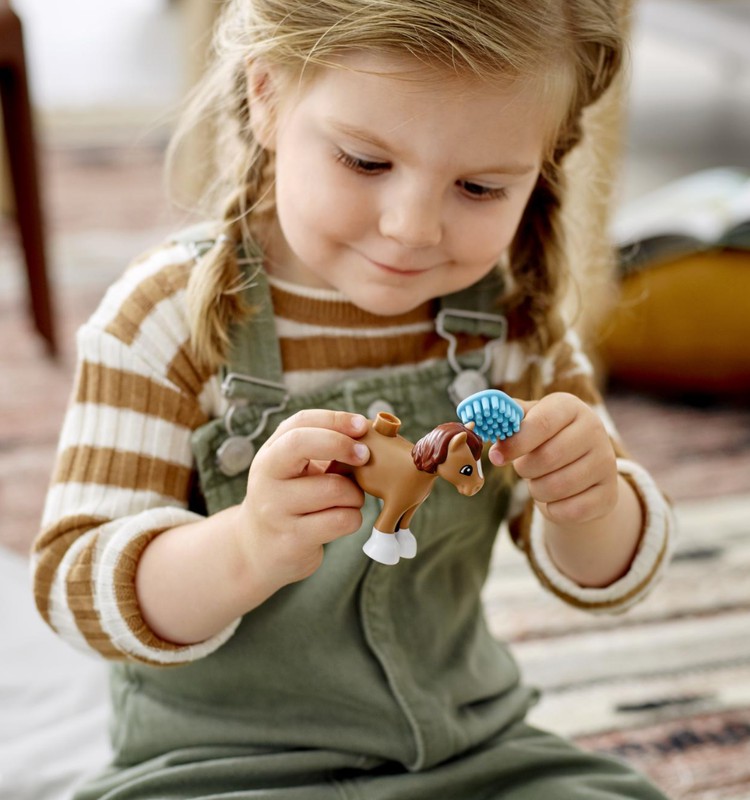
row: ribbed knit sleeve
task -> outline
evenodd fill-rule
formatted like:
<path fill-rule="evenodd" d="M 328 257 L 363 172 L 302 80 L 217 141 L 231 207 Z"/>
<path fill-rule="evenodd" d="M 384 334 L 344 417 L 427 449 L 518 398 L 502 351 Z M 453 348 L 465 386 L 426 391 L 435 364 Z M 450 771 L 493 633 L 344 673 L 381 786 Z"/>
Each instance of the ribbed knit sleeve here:
<path fill-rule="evenodd" d="M 644 512 L 644 520 L 639 547 L 630 569 L 624 576 L 607 587 L 599 588 L 583 588 L 559 571 L 546 550 L 544 539 L 544 519 L 537 509 L 533 510 L 527 536 L 527 553 L 532 567 L 544 586 L 569 604 L 594 613 L 618 613 L 624 611 L 644 598 L 657 583 L 668 565 L 674 540 L 674 522 L 671 508 L 647 472 L 632 461 L 618 459 L 618 469 L 635 490 Z"/>
<path fill-rule="evenodd" d="M 135 595 L 134 578 L 142 549 L 161 531 L 201 518 L 187 508 L 192 476 L 191 432 L 208 419 L 217 394 L 215 376 L 202 374 L 190 356 L 183 298 L 190 264 L 180 247 L 168 247 L 154 252 L 135 265 L 108 292 L 98 310 L 77 334 L 78 360 L 73 392 L 63 426 L 54 470 L 44 509 L 41 530 L 32 550 L 32 567 L 36 604 L 43 618 L 59 635 L 77 647 L 111 659 L 131 658 L 157 664 L 185 663 L 213 651 L 232 634 L 234 625 L 207 642 L 185 648 L 159 639 L 144 622 Z"/>
<path fill-rule="evenodd" d="M 526 553 L 531 567 L 544 587 L 569 604 L 593 613 L 620 613 L 646 597 L 666 571 L 673 550 L 676 526 L 671 506 L 646 470 L 628 458 L 613 423 L 595 386 L 591 364 L 582 352 L 577 336 L 571 331 L 552 357 L 535 362 L 541 373 L 544 393 L 569 392 L 581 398 L 594 409 L 602 420 L 611 438 L 616 453 L 618 471 L 634 489 L 643 511 L 643 525 L 638 550 L 628 572 L 613 584 L 600 588 L 585 588 L 578 585 L 557 568 L 546 549 L 544 535 L 544 518 L 529 497 L 523 483 L 518 484 L 510 526 L 513 538 Z M 523 385 L 524 376 L 519 372 L 511 377 Z"/>

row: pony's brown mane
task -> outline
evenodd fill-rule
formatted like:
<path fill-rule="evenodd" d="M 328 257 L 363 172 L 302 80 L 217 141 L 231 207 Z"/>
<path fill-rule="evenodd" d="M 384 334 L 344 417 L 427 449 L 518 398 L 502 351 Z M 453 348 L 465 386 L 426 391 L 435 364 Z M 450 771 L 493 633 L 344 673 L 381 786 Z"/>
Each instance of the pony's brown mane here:
<path fill-rule="evenodd" d="M 435 473 L 439 465 L 445 462 L 451 440 L 461 432 L 467 432 L 467 443 L 474 459 L 478 460 L 481 455 L 483 443 L 480 437 L 460 423 L 454 422 L 449 422 L 438 425 L 430 432 L 417 441 L 413 447 L 411 453 L 415 465 L 418 470 L 430 473 Z"/>

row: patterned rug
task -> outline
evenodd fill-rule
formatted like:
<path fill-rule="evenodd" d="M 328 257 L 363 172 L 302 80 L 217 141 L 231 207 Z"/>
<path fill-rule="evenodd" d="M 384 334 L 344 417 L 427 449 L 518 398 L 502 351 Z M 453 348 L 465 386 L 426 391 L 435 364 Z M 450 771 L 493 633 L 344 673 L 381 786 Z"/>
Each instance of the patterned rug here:
<path fill-rule="evenodd" d="M 678 504 L 681 542 L 667 577 L 644 602 L 623 616 L 592 618 L 540 592 L 521 555 L 505 539 L 499 543 L 485 597 L 492 631 L 511 641 L 527 681 L 543 689 L 542 700 L 531 716 L 534 723 L 575 738 L 583 746 L 627 760 L 656 781 L 670 797 L 697 800 L 750 798 L 750 500 L 750 495 Z"/>

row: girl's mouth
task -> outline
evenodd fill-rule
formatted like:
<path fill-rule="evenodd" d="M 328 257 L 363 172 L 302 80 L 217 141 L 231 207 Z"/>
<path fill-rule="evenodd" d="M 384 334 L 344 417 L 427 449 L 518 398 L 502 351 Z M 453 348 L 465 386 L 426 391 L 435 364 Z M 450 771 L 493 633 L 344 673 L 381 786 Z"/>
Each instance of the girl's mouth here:
<path fill-rule="evenodd" d="M 379 269 L 389 274 L 402 276 L 406 277 L 417 276 L 429 271 L 429 268 L 422 269 L 404 268 L 399 267 L 386 264 L 369 259 L 371 263 Z"/>

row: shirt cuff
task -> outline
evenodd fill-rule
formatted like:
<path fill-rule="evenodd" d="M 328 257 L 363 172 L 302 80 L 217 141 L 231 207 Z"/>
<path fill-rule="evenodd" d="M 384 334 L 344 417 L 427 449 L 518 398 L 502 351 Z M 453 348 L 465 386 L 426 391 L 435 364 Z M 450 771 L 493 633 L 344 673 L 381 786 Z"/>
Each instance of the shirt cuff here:
<path fill-rule="evenodd" d="M 151 664 L 164 666 L 186 664 L 204 657 L 221 647 L 233 634 L 242 618 L 235 620 L 214 636 L 198 644 L 178 645 L 160 638 L 148 626 L 142 616 L 135 589 L 135 574 L 140 557 L 148 544 L 163 531 L 201 519 L 200 515 L 175 507 L 165 507 L 142 513 L 134 517 L 100 542 L 97 551 L 99 563 L 96 569 L 96 600 L 103 629 L 115 648 L 131 659 Z"/>
<path fill-rule="evenodd" d="M 545 519 L 535 506 L 532 511 L 528 537 L 527 552 L 530 564 L 544 586 L 570 605 L 595 613 L 620 613 L 643 599 L 658 582 L 668 565 L 674 546 L 675 521 L 671 507 L 647 472 L 639 465 L 627 459 L 617 459 L 618 471 L 634 488 L 643 508 L 644 524 L 637 553 L 627 573 L 609 586 L 599 588 L 581 587 L 557 568 L 546 550 L 544 534 Z"/>

